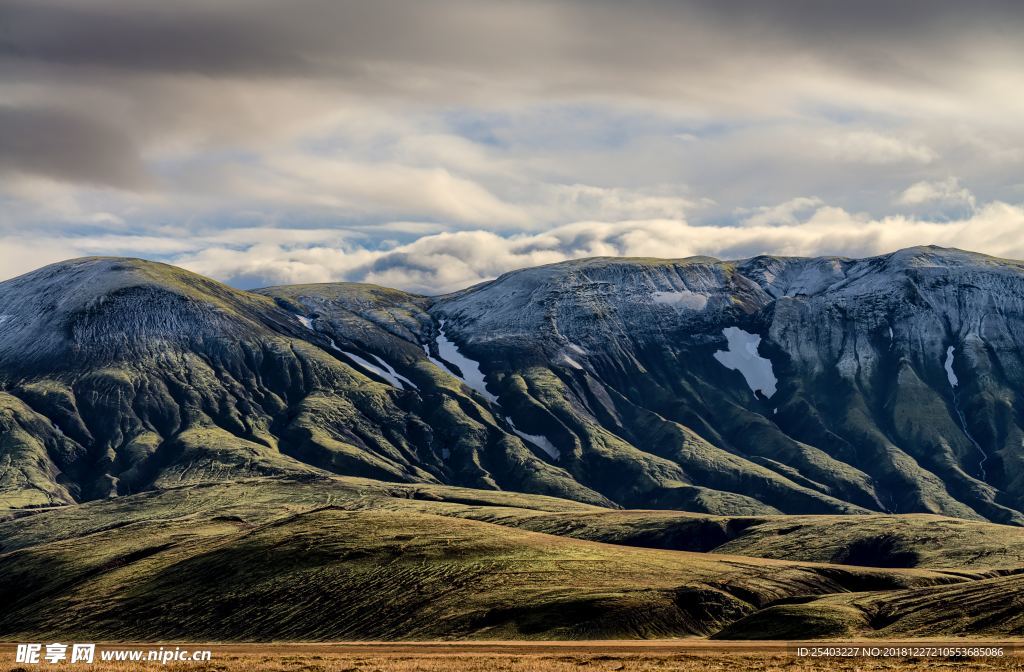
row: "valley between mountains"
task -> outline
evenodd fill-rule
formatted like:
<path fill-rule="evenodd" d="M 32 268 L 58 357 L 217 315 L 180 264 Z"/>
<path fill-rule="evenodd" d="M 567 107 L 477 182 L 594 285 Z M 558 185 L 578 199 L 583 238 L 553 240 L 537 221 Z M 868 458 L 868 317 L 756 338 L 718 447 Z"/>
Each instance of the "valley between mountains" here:
<path fill-rule="evenodd" d="M 342 283 L 239 290 L 172 266 L 133 259 L 89 258 L 62 262 L 0 284 L 0 605 L 0 636 L 135 640 L 562 639 L 704 636 L 741 639 L 826 637 L 1013 636 L 1024 634 L 1024 264 L 956 250 L 917 247 L 869 259 L 760 257 L 737 261 L 598 258 L 523 269 L 451 295 L 428 297 L 370 285 Z"/>

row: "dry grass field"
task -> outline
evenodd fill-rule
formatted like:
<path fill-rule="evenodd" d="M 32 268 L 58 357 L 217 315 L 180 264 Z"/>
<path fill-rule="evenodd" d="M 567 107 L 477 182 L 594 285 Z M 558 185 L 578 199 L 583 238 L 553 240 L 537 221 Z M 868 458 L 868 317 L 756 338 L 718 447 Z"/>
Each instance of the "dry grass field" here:
<path fill-rule="evenodd" d="M 20 513 L 0 522 L 0 637 L 8 641 L 146 641 L 289 642 L 485 640 L 660 640 L 703 635 L 725 640 L 965 637 L 1020 637 L 1024 632 L 1024 539 L 1017 528 L 934 517 L 865 516 L 726 519 L 673 512 L 608 510 L 552 498 L 434 486 L 404 486 L 357 479 L 260 479 L 176 488 L 87 504 Z"/>
<path fill-rule="evenodd" d="M 14 663 L 14 645 L 0 645 L 0 670 L 17 671 L 34 669 L 65 670 L 85 669 L 95 672 L 121 672 L 159 669 L 174 672 L 565 672 L 572 670 L 630 672 L 652 671 L 704 672 L 756 670 L 796 672 L 822 670 L 844 672 L 883 670 L 1024 670 L 1024 657 L 1008 642 L 981 642 L 985 645 L 1007 645 L 1004 657 L 962 658 L 801 658 L 794 655 L 794 645 L 781 642 L 711 642 L 701 639 L 687 640 L 635 642 L 534 642 L 363 644 L 210 645 L 212 661 L 200 663 L 108 663 L 98 661 L 92 665 L 46 664 L 24 666 Z M 960 642 L 928 641 L 928 645 L 964 645 Z"/>
<path fill-rule="evenodd" d="M 188 487 L 33 513 L 0 524 L 0 636 L 9 641 L 246 641 L 640 640 L 712 635 L 736 623 L 736 639 L 792 639 L 796 627 L 800 638 L 851 638 L 870 628 L 869 615 L 817 601 L 804 609 L 810 619 L 780 619 L 785 631 L 775 634 L 775 618 L 749 626 L 744 619 L 772 606 L 839 594 L 875 595 L 976 582 L 990 576 L 990 570 L 865 567 L 637 547 L 574 538 L 471 519 L 468 515 L 542 516 L 546 509 L 581 508 L 564 500 L 441 488 L 415 491 L 423 500 L 380 493 L 404 490 L 380 484 L 340 480 L 305 483 L 266 479 L 244 483 Z M 933 626 L 913 637 L 960 635 Z M 972 635 L 1013 637 L 1017 632 L 992 628 Z M 1004 603 L 1009 595 L 1001 583 L 995 595 Z M 900 637 L 894 628 L 884 636 Z"/>

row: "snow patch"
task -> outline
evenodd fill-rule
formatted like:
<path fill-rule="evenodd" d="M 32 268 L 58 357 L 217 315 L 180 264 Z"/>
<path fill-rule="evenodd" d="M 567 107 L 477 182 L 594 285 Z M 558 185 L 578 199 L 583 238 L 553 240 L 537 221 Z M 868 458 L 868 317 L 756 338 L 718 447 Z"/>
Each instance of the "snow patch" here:
<path fill-rule="evenodd" d="M 2 314 L 4 315 L 0 315 L 0 327 L 15 316 L 8 314 Z"/>
<path fill-rule="evenodd" d="M 436 341 L 440 357 L 443 362 L 432 357 L 427 349 L 428 359 L 445 370 L 452 371 L 444 362 L 448 362 L 455 365 L 464 374 L 460 379 L 470 387 L 480 393 L 485 399 L 494 404 L 498 403 L 497 397 L 489 392 L 486 387 L 485 378 L 478 362 L 470 359 L 461 353 L 455 343 L 448 339 L 444 329 L 445 321 L 441 320 L 439 328 L 439 334 Z"/>
<path fill-rule="evenodd" d="M 822 259 L 811 265 L 805 265 L 793 279 L 789 281 L 786 290 L 786 296 L 812 295 L 820 292 L 830 287 L 844 279 L 844 275 L 841 263 L 837 260 Z"/>
<path fill-rule="evenodd" d="M 345 356 L 367 370 L 371 371 L 385 380 L 394 387 L 401 389 L 406 389 L 395 374 L 385 370 L 354 353 L 340 349 L 332 342 L 332 346 Z"/>
<path fill-rule="evenodd" d="M 953 370 L 955 346 L 948 346 L 944 366 L 952 392 L 953 406 L 958 418 L 962 431 L 976 449 L 979 455 L 978 470 L 982 481 L 987 481 L 987 474 L 984 466 L 989 457 L 981 445 L 971 433 L 959 401 L 958 388 L 958 378 Z"/>
<path fill-rule="evenodd" d="M 354 353 L 339 348 L 333 339 L 327 338 L 328 342 L 331 348 L 347 357 L 366 369 L 371 371 L 390 383 L 392 386 L 402 390 L 407 389 L 403 382 L 413 389 L 420 389 L 414 383 L 395 371 L 388 363 L 371 353 L 371 356 L 385 368 L 378 366 L 370 362 L 364 358 Z"/>
<path fill-rule="evenodd" d="M 946 359 L 944 365 L 948 380 L 951 387 L 958 387 L 958 378 L 953 369 L 955 347 L 950 345 L 947 349 Z"/>
<path fill-rule="evenodd" d="M 389 363 L 378 356 L 371 353 L 371 355 L 380 365 L 386 369 L 389 374 L 409 387 L 417 390 L 419 389 L 417 385 L 406 377 L 396 371 Z"/>
<path fill-rule="evenodd" d="M 684 291 L 657 291 L 652 294 L 652 298 L 654 303 L 686 308 L 697 311 L 701 311 L 707 306 L 708 298 L 706 295 L 683 290 Z"/>
<path fill-rule="evenodd" d="M 347 357 L 366 369 L 378 375 L 394 387 L 402 390 L 409 389 L 420 389 L 413 382 L 400 374 L 389 364 L 375 355 L 370 355 L 379 364 L 375 364 L 356 354 L 339 348 L 334 340 L 328 337 L 328 341 L 331 348 Z M 312 319 L 301 315 L 295 315 L 298 321 L 309 330 L 315 332 Z"/>
<path fill-rule="evenodd" d="M 567 355 L 563 354 L 562 359 L 566 364 L 575 369 L 579 370 L 583 370 L 583 367 L 575 360 Z"/>
<path fill-rule="evenodd" d="M 758 355 L 758 347 L 761 339 L 759 335 L 750 333 L 736 327 L 728 327 L 722 330 L 728 342 L 729 349 L 724 351 L 716 351 L 713 356 L 726 368 L 739 371 L 743 376 L 753 393 L 760 391 L 768 398 L 772 397 L 777 390 L 778 381 L 774 374 L 771 361 Z"/>
<path fill-rule="evenodd" d="M 557 461 L 560 457 L 560 451 L 548 438 L 542 435 L 534 435 L 528 434 L 517 429 L 510 417 L 505 417 L 506 420 L 514 433 L 522 439 L 531 443 L 542 449 L 547 455 Z"/>

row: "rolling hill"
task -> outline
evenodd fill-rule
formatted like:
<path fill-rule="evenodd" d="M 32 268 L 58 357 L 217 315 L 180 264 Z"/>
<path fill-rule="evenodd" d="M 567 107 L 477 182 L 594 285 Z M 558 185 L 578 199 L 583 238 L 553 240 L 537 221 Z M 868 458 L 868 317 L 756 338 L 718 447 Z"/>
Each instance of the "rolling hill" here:
<path fill-rule="evenodd" d="M 981 590 L 1012 572 L 978 565 L 955 569 L 864 567 L 722 554 L 715 546 L 707 553 L 637 546 L 621 532 L 675 528 L 676 537 L 712 545 L 693 524 L 700 515 L 637 510 L 624 520 L 623 512 L 546 497 L 437 486 L 398 485 L 341 477 L 262 477 L 227 483 L 191 485 L 77 505 L 15 514 L 0 524 L 0 638 L 63 638 L 110 641 L 239 641 L 388 639 L 586 639 L 674 637 L 722 634 L 772 636 L 781 621 L 757 627 L 758 614 L 773 614 L 787 605 L 850 600 L 903 603 L 910 596 L 932 600 L 931 617 L 958 609 L 941 596 Z M 942 535 L 926 519 L 914 518 L 906 533 L 932 533 L 932 543 L 953 547 L 964 534 L 1002 560 L 1023 551 L 1016 528 L 943 519 Z M 853 516 L 844 536 L 830 530 L 833 545 L 857 545 L 858 534 L 871 533 L 876 520 Z M 743 530 L 780 521 L 712 520 L 728 529 Z M 546 518 L 563 527 L 563 534 L 538 533 L 527 529 Z M 832 632 L 810 628 L 807 620 L 803 637 Z M 1001 585 L 1015 595 L 1020 591 L 1014 583 Z M 731 544 L 755 533 L 741 531 Z M 820 522 L 812 517 L 801 524 L 813 527 Z M 889 623 L 885 634 L 903 631 Z M 921 565 L 948 565 L 935 559 Z"/>

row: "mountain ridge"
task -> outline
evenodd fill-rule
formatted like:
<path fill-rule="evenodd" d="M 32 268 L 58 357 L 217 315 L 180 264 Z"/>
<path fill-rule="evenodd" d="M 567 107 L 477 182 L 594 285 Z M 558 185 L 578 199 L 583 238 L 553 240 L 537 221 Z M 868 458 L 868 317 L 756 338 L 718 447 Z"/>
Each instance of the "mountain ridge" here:
<path fill-rule="evenodd" d="M 535 492 L 606 505 L 684 509 L 722 514 L 920 512 L 1019 524 L 1024 523 L 1020 398 L 1024 375 L 1017 325 L 1024 320 L 1024 271 L 1019 263 L 961 251 L 924 246 L 864 259 L 760 256 L 738 261 L 593 258 L 522 269 L 448 295 L 428 297 L 363 283 L 326 283 L 239 290 L 161 263 L 99 256 L 64 262 L 0 283 L 0 449 L 7 466 L 0 474 L 0 497 L 9 507 L 105 498 L 187 479 L 317 471 L 396 480 Z"/>

